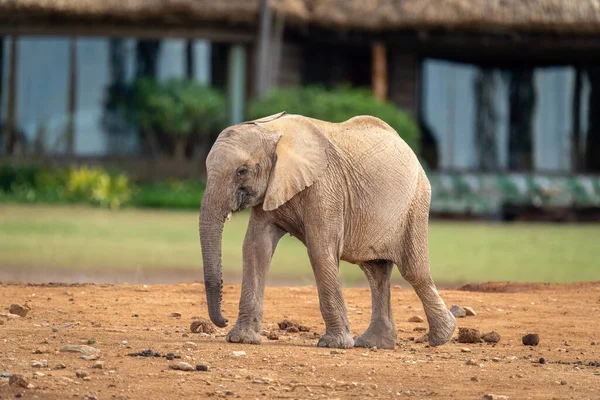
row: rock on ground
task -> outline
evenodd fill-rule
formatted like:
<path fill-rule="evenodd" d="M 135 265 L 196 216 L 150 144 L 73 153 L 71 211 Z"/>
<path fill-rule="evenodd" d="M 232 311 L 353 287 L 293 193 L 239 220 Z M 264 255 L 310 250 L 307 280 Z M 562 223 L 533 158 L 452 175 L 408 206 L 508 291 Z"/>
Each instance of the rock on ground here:
<path fill-rule="evenodd" d="M 523 345 L 532 346 L 537 346 L 539 343 L 539 336 L 537 333 L 523 335 L 522 340 Z"/>
<path fill-rule="evenodd" d="M 278 323 L 279 329 L 281 330 L 285 330 L 290 333 L 303 332 L 309 332 L 310 328 L 299 323 L 295 321 L 284 319 L 283 321 L 279 322 Z"/>
<path fill-rule="evenodd" d="M 174 370 L 189 371 L 193 371 L 195 368 L 191 365 L 188 363 L 184 362 L 180 362 L 178 363 L 169 365 L 169 368 Z"/>
<path fill-rule="evenodd" d="M 9 308 L 9 313 L 21 316 L 21 317 L 25 317 L 28 313 L 30 309 L 28 305 L 23 306 L 18 304 L 11 304 Z"/>
<path fill-rule="evenodd" d="M 479 343 L 481 339 L 481 335 L 479 331 L 477 329 L 467 328 L 459 328 L 458 341 L 460 343 Z"/>
<path fill-rule="evenodd" d="M 99 349 L 86 345 L 64 345 L 60 350 L 60 352 L 77 352 L 82 353 L 85 355 L 95 355 L 100 353 L 101 351 Z"/>
<path fill-rule="evenodd" d="M 266 335 L 269 340 L 279 340 L 279 334 L 278 336 L 277 332 L 270 332 Z"/>
<path fill-rule="evenodd" d="M 485 342 L 490 343 L 497 343 L 499 342 L 501 338 L 499 334 L 497 332 L 493 331 L 486 333 L 481 337 Z"/>
<path fill-rule="evenodd" d="M 488 400 L 508 400 L 509 398 L 508 396 L 491 394 L 487 394 L 483 396 L 483 399 Z"/>
<path fill-rule="evenodd" d="M 92 364 L 91 368 L 96 369 L 103 369 L 104 367 L 104 362 L 102 361 L 96 361 Z"/>
<path fill-rule="evenodd" d="M 193 333 L 204 333 L 211 334 L 215 332 L 215 328 L 213 324 L 209 321 L 203 318 L 200 318 L 200 319 L 193 321 L 190 326 L 190 331 Z"/>
<path fill-rule="evenodd" d="M 421 316 L 415 315 L 417 316 L 413 316 L 408 319 L 408 322 L 419 323 L 425 322 L 424 321 L 424 320 Z"/>
<path fill-rule="evenodd" d="M 462 318 L 466 316 L 466 310 L 461 307 L 457 305 L 453 305 L 450 310 L 451 313 L 457 318 Z"/>
<path fill-rule="evenodd" d="M 10 376 L 9 381 L 9 385 L 14 386 L 20 387 L 27 388 L 29 384 L 29 381 L 22 375 L 14 374 Z"/>
<path fill-rule="evenodd" d="M 477 315 L 473 308 L 466 306 L 468 307 L 463 307 L 466 313 L 466 316 L 475 316 Z"/>
<path fill-rule="evenodd" d="M 89 376 L 89 373 L 83 370 L 76 370 L 76 376 L 79 378 L 84 378 Z"/>

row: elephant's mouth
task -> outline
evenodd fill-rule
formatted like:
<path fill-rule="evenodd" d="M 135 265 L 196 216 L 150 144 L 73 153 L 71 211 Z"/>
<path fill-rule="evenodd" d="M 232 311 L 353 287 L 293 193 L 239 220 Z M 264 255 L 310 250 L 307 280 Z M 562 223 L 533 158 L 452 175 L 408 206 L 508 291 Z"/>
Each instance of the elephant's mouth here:
<path fill-rule="evenodd" d="M 233 212 L 238 212 L 242 210 L 248 206 L 251 202 L 252 200 L 252 196 L 248 189 L 246 188 L 241 188 L 237 191 L 236 196 L 236 201 L 237 207 L 233 208 Z"/>

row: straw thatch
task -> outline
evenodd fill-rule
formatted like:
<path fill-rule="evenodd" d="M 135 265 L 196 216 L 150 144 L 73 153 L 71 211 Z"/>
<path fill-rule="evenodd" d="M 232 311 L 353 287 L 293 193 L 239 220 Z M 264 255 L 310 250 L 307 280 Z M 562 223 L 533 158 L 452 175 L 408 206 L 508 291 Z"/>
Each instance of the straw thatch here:
<path fill-rule="evenodd" d="M 170 25 L 204 22 L 235 24 L 256 24 L 260 0 L 0 0 L 0 20 L 7 20 L 13 22 L 21 20 L 30 21 L 55 19 L 79 21 L 95 21 L 133 23 L 154 22 Z"/>
<path fill-rule="evenodd" d="M 270 0 L 276 11 L 287 16 L 287 20 L 298 23 L 311 23 L 319 26 L 347 30 L 358 30 L 379 31 L 409 29 L 446 29 L 481 32 L 510 31 L 571 33 L 600 33 L 600 0 Z"/>

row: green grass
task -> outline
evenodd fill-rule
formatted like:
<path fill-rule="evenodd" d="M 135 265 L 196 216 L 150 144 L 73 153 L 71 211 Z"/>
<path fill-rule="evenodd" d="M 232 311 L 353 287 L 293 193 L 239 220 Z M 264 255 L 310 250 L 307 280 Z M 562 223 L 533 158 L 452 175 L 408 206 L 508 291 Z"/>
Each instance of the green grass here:
<path fill-rule="evenodd" d="M 197 228 L 198 212 L 130 209 L 111 211 L 83 206 L 13 205 L 0 205 L 0 268 L 18 268 L 22 266 L 42 266 L 48 268 L 71 268 L 74 272 L 83 270 L 156 269 L 198 269 L 198 279 L 202 279 L 201 256 Z M 430 226 L 430 251 L 433 274 L 437 283 L 450 284 L 487 281 L 569 282 L 588 280 L 600 280 L 600 224 L 587 225 L 459 223 L 432 222 Z M 280 242 L 271 266 L 270 277 L 298 284 L 313 283 L 312 272 L 304 246 L 294 238 L 287 236 Z M 226 277 L 238 277 L 241 269 L 241 246 L 247 223 L 248 213 L 242 213 L 234 216 L 225 226 L 223 245 L 223 264 Z M 344 263 L 340 267 L 342 280 L 347 285 L 364 282 L 363 274 L 356 266 Z M 393 277 L 400 281 L 400 274 L 395 270 Z"/>

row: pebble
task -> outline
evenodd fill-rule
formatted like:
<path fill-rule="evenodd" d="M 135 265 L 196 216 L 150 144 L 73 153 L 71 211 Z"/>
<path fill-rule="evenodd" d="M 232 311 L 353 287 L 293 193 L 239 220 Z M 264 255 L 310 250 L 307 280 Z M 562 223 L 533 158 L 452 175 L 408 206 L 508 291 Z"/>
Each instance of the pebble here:
<path fill-rule="evenodd" d="M 279 336 L 277 332 L 270 332 L 266 335 L 269 340 L 279 340 Z"/>
<path fill-rule="evenodd" d="M 197 348 L 197 344 L 193 342 L 185 342 L 183 345 L 184 348 L 189 348 L 187 349 L 193 348 Z"/>
<path fill-rule="evenodd" d="M 523 335 L 522 340 L 523 345 L 532 346 L 537 346 L 539 343 L 539 336 L 537 333 Z"/>
<path fill-rule="evenodd" d="M 490 343 L 497 343 L 499 342 L 501 338 L 499 334 L 497 332 L 493 331 L 486 333 L 481 337 L 485 342 Z"/>
<path fill-rule="evenodd" d="M 200 319 L 193 321 L 190 326 L 190 331 L 193 333 L 202 333 L 211 334 L 215 332 L 215 328 L 213 324 L 209 321 L 203 318 L 200 318 Z"/>
<path fill-rule="evenodd" d="M 174 370 L 189 371 L 193 371 L 194 369 L 194 367 L 188 363 L 184 362 L 180 362 L 178 363 L 169 365 L 169 368 Z"/>
<path fill-rule="evenodd" d="M 457 318 L 462 318 L 466 316 L 466 310 L 461 307 L 457 305 L 453 305 L 450 310 L 451 313 Z"/>
<path fill-rule="evenodd" d="M 344 350 L 339 350 L 335 349 L 330 351 L 330 354 L 335 355 L 341 354 L 345 354 L 347 352 Z"/>
<path fill-rule="evenodd" d="M 83 370 L 76 370 L 76 372 L 75 373 L 78 378 L 84 378 L 89 376 L 88 372 L 87 372 Z"/>
<path fill-rule="evenodd" d="M 48 364 L 47 360 L 33 360 L 31 363 L 31 367 L 36 368 L 45 368 L 49 365 Z"/>
<path fill-rule="evenodd" d="M 25 317 L 28 313 L 30 309 L 28 305 L 23 306 L 18 304 L 12 304 L 9 308 L 9 313 L 13 314 L 18 315 L 21 317 Z"/>
<path fill-rule="evenodd" d="M 540 358 L 538 362 L 540 363 L 538 364 L 546 364 L 546 360 L 542 357 L 543 358 Z"/>
<path fill-rule="evenodd" d="M 59 370 L 67 368 L 65 367 L 67 366 L 63 363 L 59 364 L 58 364 L 52 369 L 56 370 Z"/>
<path fill-rule="evenodd" d="M 483 399 L 490 400 L 508 400 L 509 398 L 510 397 L 503 395 L 487 394 L 483 396 Z"/>
<path fill-rule="evenodd" d="M 233 350 L 232 355 L 236 357 L 246 356 L 246 352 L 244 351 L 234 351 Z"/>
<path fill-rule="evenodd" d="M 127 345 L 128 343 L 128 341 L 126 340 L 122 340 L 121 343 L 121 345 Z"/>
<path fill-rule="evenodd" d="M 92 364 L 91 368 L 94 369 L 103 369 L 104 367 L 104 362 L 102 361 L 96 361 Z"/>
<path fill-rule="evenodd" d="M 10 376 L 9 381 L 9 385 L 14 386 L 20 387 L 27 388 L 29 384 L 29 381 L 24 376 L 16 374 Z"/>
<path fill-rule="evenodd" d="M 597 345 L 599 343 L 596 341 L 592 341 L 590 344 L 593 346 Z"/>
<path fill-rule="evenodd" d="M 202 371 L 206 372 L 209 371 L 209 366 L 205 365 L 199 365 L 201 364 L 197 365 L 196 366 L 196 371 Z"/>
<path fill-rule="evenodd" d="M 473 366 L 480 366 L 478 367 L 483 368 L 484 365 L 477 362 L 473 360 L 469 359 L 468 361 L 467 359 L 466 365 Z"/>
<path fill-rule="evenodd" d="M 479 343 L 481 338 L 481 334 L 480 333 L 477 329 L 467 328 L 459 328 L 458 341 L 460 343 Z"/>
<path fill-rule="evenodd" d="M 567 385 L 567 381 L 565 380 L 561 380 L 560 383 L 560 385 Z"/>
<path fill-rule="evenodd" d="M 477 314 L 474 310 L 473 308 L 466 306 L 468 307 L 463 307 L 466 313 L 466 316 L 476 316 Z"/>
<path fill-rule="evenodd" d="M 475 382 L 479 382 L 479 378 L 477 376 L 473 376 L 472 378 L 471 376 L 471 381 Z"/>
<path fill-rule="evenodd" d="M 96 348 L 86 345 L 64 345 L 60 350 L 60 352 L 77 352 L 82 353 L 89 356 L 90 355 L 94 355 L 100 353 L 100 350 Z"/>
<path fill-rule="evenodd" d="M 423 343 L 428 342 L 429 338 L 428 332 L 422 336 L 414 340 L 415 343 Z"/>
<path fill-rule="evenodd" d="M 497 357 L 493 357 L 492 360 L 494 362 L 500 362 L 501 360 L 501 358 Z"/>
<path fill-rule="evenodd" d="M 170 317 L 175 318 L 179 318 L 183 315 L 182 314 L 178 312 L 174 312 L 170 314 Z"/>
<path fill-rule="evenodd" d="M 420 323 L 424 322 L 424 321 L 423 317 L 417 315 L 410 317 L 408 320 L 408 322 L 415 323 Z"/>
<path fill-rule="evenodd" d="M 7 378 L 11 376 L 10 373 L 6 372 L 2 372 L 0 375 L 0 377 L 5 378 Z"/>
<path fill-rule="evenodd" d="M 470 353 L 471 351 L 471 349 L 467 348 L 461 348 L 461 352 L 466 353 Z"/>

